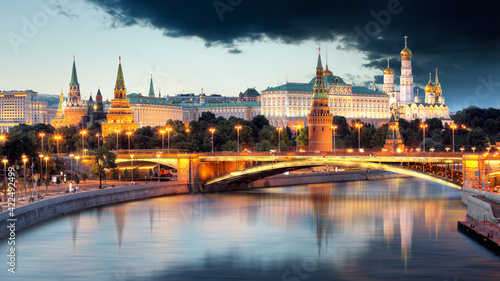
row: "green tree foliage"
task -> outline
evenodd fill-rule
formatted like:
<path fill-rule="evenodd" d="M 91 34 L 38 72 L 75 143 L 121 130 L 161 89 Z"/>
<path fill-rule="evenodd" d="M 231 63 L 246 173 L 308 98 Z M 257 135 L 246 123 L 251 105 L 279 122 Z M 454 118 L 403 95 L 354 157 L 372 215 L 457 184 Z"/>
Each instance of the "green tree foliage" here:
<path fill-rule="evenodd" d="M 88 179 L 89 181 L 89 177 L 87 173 L 83 173 L 81 177 L 81 178 L 84 182 L 85 184 Z"/>
<path fill-rule="evenodd" d="M 91 153 L 92 158 L 91 173 L 94 177 L 99 178 L 100 175 L 104 179 L 104 173 L 105 169 L 115 169 L 116 165 L 115 161 L 116 155 L 108 150 L 108 149 L 104 147 L 100 147 L 95 150 Z"/>
<path fill-rule="evenodd" d="M 480 151 L 484 150 L 489 144 L 489 139 L 486 133 L 479 127 L 474 129 L 473 129 L 468 135 L 466 140 L 468 148 L 475 147 Z"/>
<path fill-rule="evenodd" d="M 308 127 L 304 127 L 306 128 L 301 128 L 299 134 L 297 138 L 297 145 L 300 147 L 308 147 L 309 143 L 309 137 L 308 135 L 309 131 Z"/>
<path fill-rule="evenodd" d="M 267 140 L 264 140 L 256 144 L 256 150 L 262 152 L 268 152 L 274 148 L 274 147 L 271 143 L 271 142 Z"/>
<path fill-rule="evenodd" d="M 130 177 L 130 173 L 128 169 L 125 169 L 123 173 L 124 177 L 124 179 L 128 179 Z"/>
<path fill-rule="evenodd" d="M 385 124 L 384 125 L 375 130 L 375 132 L 373 135 L 371 140 L 370 141 L 370 147 L 373 148 L 381 148 L 384 146 L 388 133 L 388 126 L 389 125 Z"/>

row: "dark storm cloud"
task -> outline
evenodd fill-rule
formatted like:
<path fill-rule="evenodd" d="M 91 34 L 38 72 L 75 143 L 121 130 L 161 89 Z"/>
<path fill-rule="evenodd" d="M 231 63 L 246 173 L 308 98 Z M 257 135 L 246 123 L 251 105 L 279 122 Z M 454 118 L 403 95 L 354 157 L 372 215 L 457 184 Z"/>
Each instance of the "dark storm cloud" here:
<path fill-rule="evenodd" d="M 463 94 L 473 95 L 482 77 L 486 78 L 491 73 L 500 82 L 500 77 L 496 65 L 499 59 L 500 29 L 496 20 L 500 5 L 500 1 L 464 1 L 352 0 L 346 1 L 322 0 L 194 0 L 172 1 L 148 0 L 87 0 L 99 6 L 112 17 L 115 26 L 144 25 L 162 30 L 167 37 L 193 37 L 202 38 L 207 46 L 223 46 L 231 49 L 229 53 L 239 53 L 238 44 L 260 40 L 272 40 L 289 44 L 297 44 L 307 40 L 326 41 L 338 40 L 337 50 L 361 50 L 366 56 L 367 62 L 364 67 L 382 69 L 386 67 L 386 58 L 392 58 L 392 67 L 398 74 L 399 62 L 399 52 L 403 46 L 403 36 L 409 36 L 409 46 L 412 50 L 415 82 L 422 84 L 427 82 L 429 72 L 434 72 L 435 67 L 440 69 L 442 82 L 447 81 L 450 86 L 467 78 L 472 84 Z M 500 87 L 493 92 L 498 94 Z"/>

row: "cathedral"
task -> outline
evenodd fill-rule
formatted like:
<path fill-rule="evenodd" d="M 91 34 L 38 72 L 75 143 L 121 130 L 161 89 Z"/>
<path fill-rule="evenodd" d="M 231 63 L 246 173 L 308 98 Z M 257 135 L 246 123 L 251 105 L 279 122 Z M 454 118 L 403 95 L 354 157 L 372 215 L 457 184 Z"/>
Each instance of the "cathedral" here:
<path fill-rule="evenodd" d="M 401 53 L 401 71 L 399 92 L 395 92 L 394 77 L 394 72 L 389 66 L 389 59 L 387 69 L 384 70 L 384 78 L 383 91 L 390 95 L 390 101 L 391 107 L 396 109 L 401 113 L 401 117 L 409 121 L 417 119 L 424 121 L 431 118 L 437 118 L 442 120 L 443 124 L 450 124 L 453 122 L 449 115 L 449 108 L 445 104 L 445 100 L 442 94 L 441 83 L 440 85 L 436 68 L 436 79 L 434 84 L 431 78 L 425 89 L 425 95 L 424 100 L 417 94 L 415 97 L 411 62 L 412 58 L 412 52 L 408 47 L 407 37 L 405 35 L 405 46 Z"/>
<path fill-rule="evenodd" d="M 313 87 L 313 91 L 312 104 L 310 112 L 307 116 L 307 121 L 309 128 L 309 151 L 332 151 L 333 142 L 332 141 L 332 131 L 331 126 L 333 122 L 333 115 L 330 111 L 330 107 L 328 101 L 329 100 L 326 87 L 324 80 L 324 73 L 321 60 L 321 56 L 319 53 L 316 71 L 315 83 Z"/>
<path fill-rule="evenodd" d="M 111 106 L 107 115 L 107 122 L 102 123 L 102 133 L 103 137 L 118 132 L 134 131 L 138 129 L 138 123 L 134 123 L 134 115 L 131 111 L 129 98 L 128 100 L 126 96 L 126 91 L 121 63 L 121 58 L 120 56 L 116 83 L 114 90 L 114 99 L 111 100 Z"/>
<path fill-rule="evenodd" d="M 75 57 L 73 57 L 73 65 L 69 92 L 68 97 L 66 101 L 64 100 L 64 96 L 61 89 L 60 99 L 57 113 L 56 114 L 56 118 L 52 119 L 51 124 L 56 128 L 67 126 L 77 126 L 80 122 L 83 116 L 87 115 L 87 107 L 85 103 L 81 100 L 80 90 L 80 86 L 78 82 L 75 60 Z"/>

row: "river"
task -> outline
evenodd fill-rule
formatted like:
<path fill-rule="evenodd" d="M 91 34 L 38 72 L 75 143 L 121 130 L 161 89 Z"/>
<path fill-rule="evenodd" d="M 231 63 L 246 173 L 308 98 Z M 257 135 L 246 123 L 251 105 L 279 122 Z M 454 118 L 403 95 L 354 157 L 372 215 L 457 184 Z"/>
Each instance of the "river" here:
<path fill-rule="evenodd" d="M 413 178 L 373 181 L 346 182 L 262 189 L 249 191 L 172 196 L 126 203 L 83 211 L 48 221 L 17 233 L 17 274 L 8 273 L 5 261 L 0 272 L 0 280 L 260 280 L 449 280 L 498 280 L 500 273 L 500 259 L 456 230 L 457 221 L 465 219 L 466 211 L 460 200 L 461 192 L 448 187 Z M 0 240 L 0 252 L 7 262 L 8 245 L 6 240 Z"/>

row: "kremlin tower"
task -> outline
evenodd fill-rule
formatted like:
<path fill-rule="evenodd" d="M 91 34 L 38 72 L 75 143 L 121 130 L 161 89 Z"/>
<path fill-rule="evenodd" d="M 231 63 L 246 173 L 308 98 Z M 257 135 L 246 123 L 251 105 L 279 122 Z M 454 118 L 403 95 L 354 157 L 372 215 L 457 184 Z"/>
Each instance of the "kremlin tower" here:
<path fill-rule="evenodd" d="M 104 111 L 104 108 L 102 99 L 102 95 L 99 87 L 97 94 L 96 95 L 96 103 L 97 107 L 96 111 L 100 112 Z"/>
<path fill-rule="evenodd" d="M 81 100 L 79 82 L 78 84 L 77 73 L 76 68 L 75 57 L 73 57 L 73 63 L 71 79 L 69 86 L 69 91 L 68 98 L 65 104 L 61 103 L 61 98 L 60 101 L 59 106 L 56 118 L 52 119 L 51 124 L 56 128 L 67 126 L 77 126 L 80 122 L 83 116 L 87 115 L 87 109 L 85 104 Z"/>
<path fill-rule="evenodd" d="M 129 131 L 135 131 L 138 127 L 138 123 L 134 123 L 134 116 L 131 112 L 129 99 L 126 98 L 126 89 L 124 83 L 124 78 L 121 63 L 121 56 L 118 69 L 117 78 L 114 91 L 114 99 L 111 100 L 111 106 L 109 110 L 109 114 L 107 116 L 107 122 L 102 123 L 102 131 L 103 137 L 114 133 L 118 130 L 122 132 Z"/>
<path fill-rule="evenodd" d="M 383 91 L 386 93 L 394 92 L 394 72 L 389 66 L 389 59 L 387 59 L 387 69 L 384 70 L 384 78 Z"/>
<path fill-rule="evenodd" d="M 149 92 L 149 98 L 155 98 L 153 83 L 152 73 L 151 75 L 150 87 Z"/>
<path fill-rule="evenodd" d="M 405 36 L 405 48 L 401 52 L 401 61 L 402 65 L 401 65 L 400 88 L 400 95 L 399 99 L 400 105 L 409 104 L 407 103 L 412 103 L 414 99 L 413 94 L 413 82 L 412 69 L 411 62 L 412 54 L 411 50 L 407 48 L 407 36 Z"/>
<path fill-rule="evenodd" d="M 307 121 L 309 128 L 309 151 L 332 151 L 332 133 L 331 126 L 333 122 L 333 114 L 330 113 L 330 108 L 328 104 L 328 98 L 323 75 L 323 70 L 320 53 L 319 53 L 316 70 L 316 78 L 313 90 L 313 97 L 311 110 L 307 117 Z"/>

